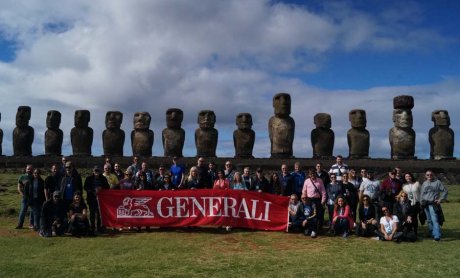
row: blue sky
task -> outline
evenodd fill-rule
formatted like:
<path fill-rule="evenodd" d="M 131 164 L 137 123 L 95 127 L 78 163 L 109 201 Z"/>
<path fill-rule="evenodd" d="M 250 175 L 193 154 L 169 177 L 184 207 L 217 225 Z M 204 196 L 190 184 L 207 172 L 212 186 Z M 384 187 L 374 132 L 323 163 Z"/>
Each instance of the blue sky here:
<path fill-rule="evenodd" d="M 389 158 L 388 130 L 392 127 L 392 100 L 395 95 L 408 94 L 415 97 L 414 128 L 417 134 L 416 154 L 420 159 L 429 157 L 428 131 L 432 126 L 431 111 L 444 108 L 450 112 L 453 131 L 459 130 L 460 70 L 460 42 L 459 1 L 274 1 L 267 0 L 225 1 L 202 0 L 199 6 L 192 1 L 181 0 L 173 1 L 108 1 L 13 1 L 7 0 L 0 3 L 0 95 L 4 100 L 0 106 L 2 117 L 0 125 L 4 132 L 3 151 L 7 156 L 12 154 L 11 134 L 14 127 L 14 115 L 18 105 L 32 106 L 31 126 L 35 128 L 34 155 L 44 154 L 43 140 L 47 110 L 59 110 L 63 114 L 61 128 L 64 132 L 64 154 L 71 154 L 69 135 L 75 110 L 88 108 L 91 112 L 91 126 L 95 131 L 93 154 L 102 155 L 101 140 L 106 110 L 121 110 L 124 114 L 123 128 L 128 135 L 132 128 L 132 117 L 135 111 L 148 111 L 152 116 L 151 128 L 155 133 L 154 155 L 162 155 L 161 131 L 165 126 L 165 111 L 171 107 L 181 108 L 185 114 L 183 127 L 186 131 L 185 156 L 195 156 L 193 135 L 198 111 L 208 109 L 216 111 L 219 134 L 218 156 L 234 156 L 232 133 L 235 128 L 235 115 L 243 111 L 253 114 L 257 142 L 254 152 L 257 157 L 268 157 L 270 148 L 267 136 L 267 121 L 274 114 L 270 98 L 279 91 L 290 93 L 293 100 L 292 116 L 297 123 L 293 154 L 299 157 L 311 157 L 310 133 L 313 128 L 313 116 L 323 111 L 332 115 L 332 127 L 336 136 L 334 154 L 347 154 L 346 133 L 349 128 L 348 111 L 359 107 L 367 111 L 371 142 L 370 153 L 372 157 Z M 125 154 L 131 155 L 129 136 L 126 137 Z M 460 156 L 456 139 L 455 155 Z"/>

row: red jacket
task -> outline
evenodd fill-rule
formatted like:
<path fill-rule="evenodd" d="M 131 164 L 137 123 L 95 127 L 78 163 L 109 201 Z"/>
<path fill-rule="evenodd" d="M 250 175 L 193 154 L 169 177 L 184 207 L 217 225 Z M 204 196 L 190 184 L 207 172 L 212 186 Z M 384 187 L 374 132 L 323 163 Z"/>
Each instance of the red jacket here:
<path fill-rule="evenodd" d="M 349 224 L 350 231 L 351 230 L 352 230 L 354 225 L 354 221 L 352 217 L 351 211 L 350 210 L 350 206 L 347 204 L 345 207 L 344 213 L 341 215 L 339 215 L 338 208 L 334 207 L 333 219 L 335 219 L 335 217 L 341 218 L 345 218 L 348 220 Z M 335 221 L 333 221 L 333 224 L 335 224 Z"/>

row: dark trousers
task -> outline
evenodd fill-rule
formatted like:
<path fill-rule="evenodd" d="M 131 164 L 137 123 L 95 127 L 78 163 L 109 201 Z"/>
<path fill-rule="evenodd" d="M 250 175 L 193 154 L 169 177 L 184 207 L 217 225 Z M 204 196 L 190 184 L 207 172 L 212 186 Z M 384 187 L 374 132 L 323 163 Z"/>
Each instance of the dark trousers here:
<path fill-rule="evenodd" d="M 100 213 L 99 209 L 98 202 L 97 200 L 88 200 L 89 211 L 90 217 L 89 217 L 91 229 L 92 232 L 98 231 L 96 232 L 102 232 L 102 226 Z"/>
<path fill-rule="evenodd" d="M 317 227 L 318 225 L 317 231 L 321 231 L 322 228 L 324 224 L 324 213 L 325 211 L 323 206 L 321 203 L 321 198 L 312 198 L 311 201 L 315 204 L 316 208 L 316 217 Z"/>

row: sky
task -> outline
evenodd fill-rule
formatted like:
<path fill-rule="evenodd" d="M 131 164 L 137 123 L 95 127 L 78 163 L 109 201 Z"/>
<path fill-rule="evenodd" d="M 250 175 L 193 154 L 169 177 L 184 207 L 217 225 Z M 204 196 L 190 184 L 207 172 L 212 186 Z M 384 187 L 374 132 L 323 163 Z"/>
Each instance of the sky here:
<path fill-rule="evenodd" d="M 194 132 L 197 127 L 197 115 L 200 110 L 214 110 L 219 138 L 217 157 L 232 157 L 234 153 L 232 133 L 236 129 L 235 118 L 239 112 L 252 113 L 256 135 L 255 157 L 269 157 L 268 120 L 273 115 L 272 98 L 278 92 L 290 93 L 292 101 L 292 117 L 296 124 L 293 152 L 296 157 L 312 157 L 310 134 L 314 127 L 313 118 L 316 113 L 330 113 L 335 136 L 334 155 L 348 155 L 346 133 L 351 128 L 347 113 L 353 109 L 364 109 L 367 113 L 367 128 L 370 133 L 370 157 L 375 158 L 390 158 L 389 131 L 392 127 L 393 97 L 400 95 L 412 95 L 415 100 L 413 129 L 416 133 L 416 156 L 421 159 L 429 158 L 428 131 L 433 127 L 431 112 L 440 109 L 449 110 L 453 132 L 460 131 L 460 16 L 460 1 L 420 1 L 372 0 L 348 1 L 202 0 L 198 1 L 178 0 L 98 0 L 1 0 L 0 5 L 0 127 L 3 131 L 3 155 L 12 155 L 12 135 L 17 107 L 25 104 L 32 107 L 31 125 L 35 130 L 33 155 L 44 154 L 44 134 L 46 130 L 46 114 L 49 109 L 62 112 L 61 128 L 64 133 L 63 155 L 71 155 L 70 135 L 75 110 L 86 109 L 91 111 L 90 127 L 94 129 L 93 155 L 102 156 L 102 133 L 105 128 L 105 112 L 113 110 L 121 111 L 124 116 L 122 127 L 126 134 L 124 154 L 132 155 L 130 134 L 133 129 L 133 116 L 136 111 L 146 111 L 152 115 L 151 128 L 154 132 L 153 156 L 162 156 L 161 132 L 166 127 L 165 113 L 168 108 L 181 108 L 184 112 L 183 127 L 186 133 L 184 156 L 195 156 Z M 460 157 L 458 135 L 455 140 L 454 156 Z"/>

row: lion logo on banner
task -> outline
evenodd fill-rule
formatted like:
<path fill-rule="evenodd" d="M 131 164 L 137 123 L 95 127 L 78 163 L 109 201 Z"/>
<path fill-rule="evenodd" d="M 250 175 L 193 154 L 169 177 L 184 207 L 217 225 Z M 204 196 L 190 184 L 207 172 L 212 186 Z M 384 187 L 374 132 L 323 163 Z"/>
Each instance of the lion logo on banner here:
<path fill-rule="evenodd" d="M 147 197 L 138 197 L 134 198 L 128 197 L 123 198 L 123 204 L 117 208 L 117 218 L 150 218 L 154 217 L 154 216 L 149 207 L 146 204 L 153 198 Z"/>

